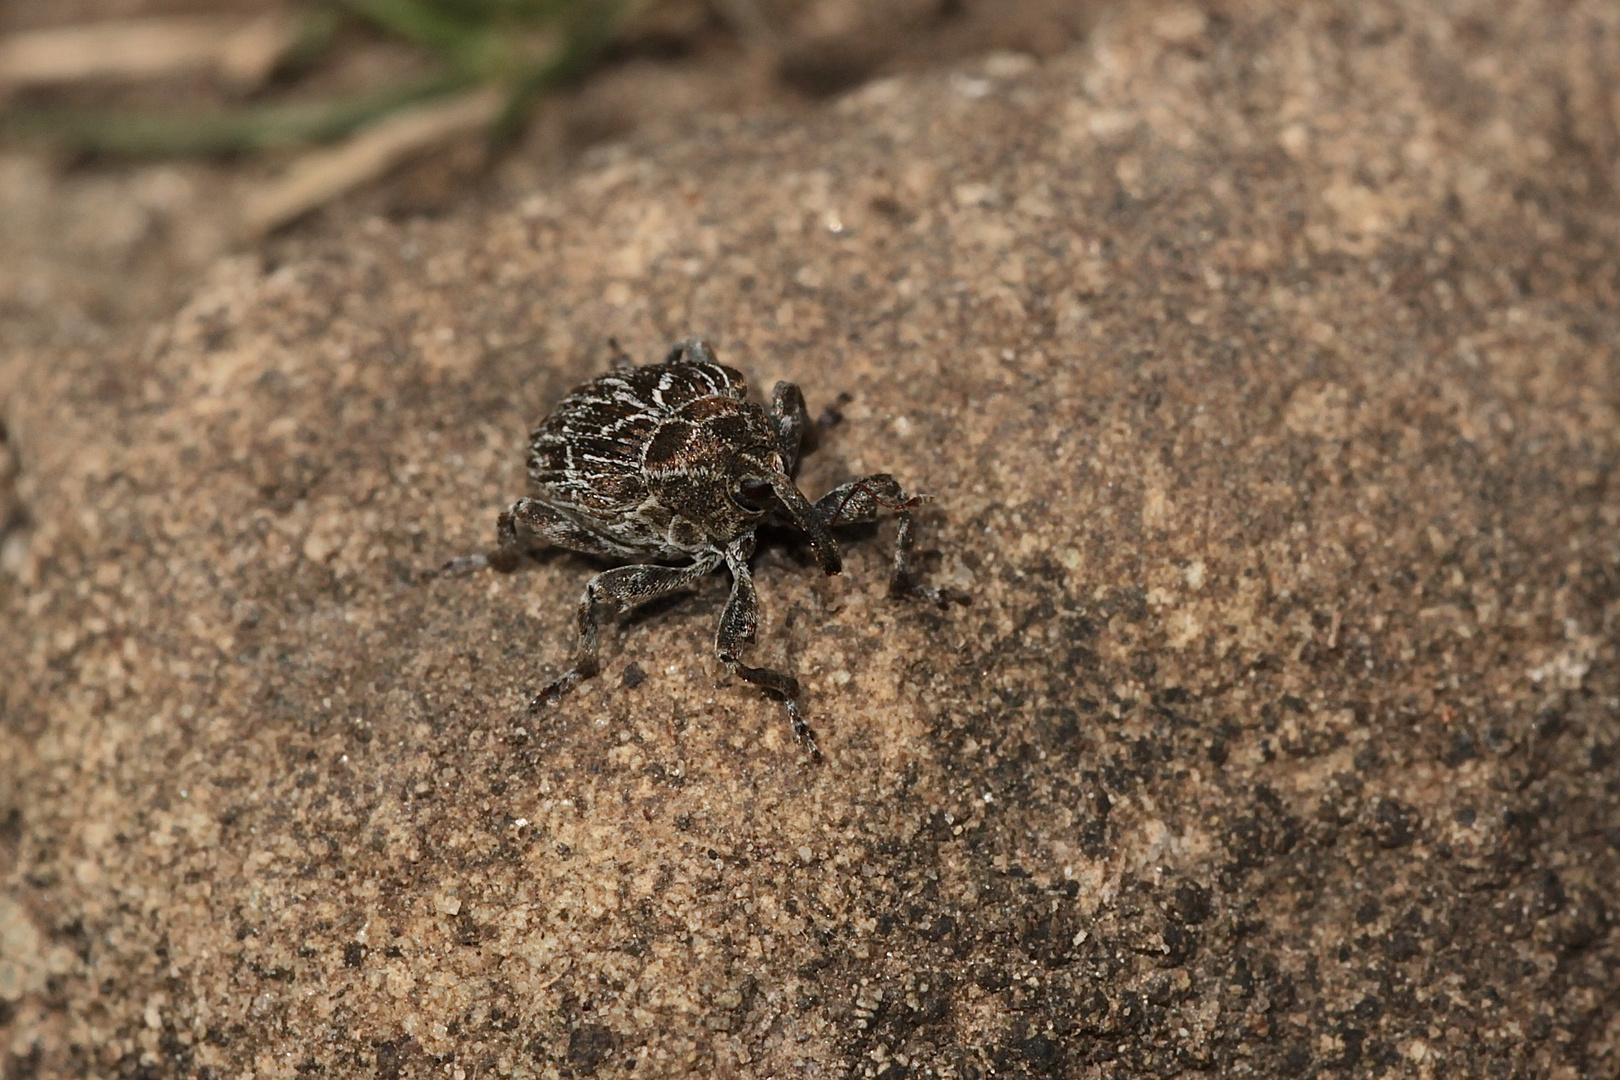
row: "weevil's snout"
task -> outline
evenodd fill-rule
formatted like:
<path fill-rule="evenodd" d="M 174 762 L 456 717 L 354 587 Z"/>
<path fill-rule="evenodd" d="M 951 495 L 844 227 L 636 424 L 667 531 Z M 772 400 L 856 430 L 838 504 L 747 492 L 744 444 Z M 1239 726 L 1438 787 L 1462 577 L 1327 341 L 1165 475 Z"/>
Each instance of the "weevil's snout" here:
<path fill-rule="evenodd" d="M 829 538 L 823 546 L 818 546 L 812 540 L 812 547 L 824 572 L 828 576 L 835 576 L 841 574 L 842 568 L 841 554 L 837 548 L 836 543 Z"/>
<path fill-rule="evenodd" d="M 819 514 L 798 489 L 787 470 L 787 463 L 779 451 L 756 446 L 741 452 L 733 459 L 730 469 L 729 495 L 739 508 L 754 514 L 764 515 L 773 509 L 773 502 L 785 511 L 792 522 L 806 533 L 813 551 L 823 571 L 830 576 L 842 573 L 842 559 L 836 543 Z"/>
<path fill-rule="evenodd" d="M 842 565 L 841 554 L 828 528 L 814 508 L 805 498 L 785 472 L 778 472 L 771 477 L 771 485 L 777 497 L 784 505 L 796 525 L 806 533 L 814 553 L 824 573 L 830 576 L 841 573 Z"/>
<path fill-rule="evenodd" d="M 768 460 L 750 461 L 735 474 L 732 497 L 741 507 L 761 513 L 769 509 L 772 494 L 795 525 L 804 531 L 823 571 L 829 575 L 841 574 L 842 560 L 836 542 L 820 516 L 794 484 L 780 455 L 773 453 Z"/>

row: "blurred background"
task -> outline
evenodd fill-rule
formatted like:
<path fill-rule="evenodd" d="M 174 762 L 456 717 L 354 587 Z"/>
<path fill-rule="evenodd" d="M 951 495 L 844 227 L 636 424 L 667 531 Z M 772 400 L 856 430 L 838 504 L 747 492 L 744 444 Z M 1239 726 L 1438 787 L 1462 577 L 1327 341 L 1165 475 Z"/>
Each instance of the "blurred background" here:
<path fill-rule="evenodd" d="M 543 190 L 549 177 L 594 145 L 689 125 L 713 114 L 793 114 L 878 77 L 984 57 L 1015 67 L 1070 48 L 1085 38 L 1104 0 L 30 0 L 0 0 L 0 356 L 66 336 L 88 342 L 158 314 L 182 298 L 199 269 L 224 252 L 282 244 L 330 214 L 403 216 L 441 213 L 459 201 Z"/>

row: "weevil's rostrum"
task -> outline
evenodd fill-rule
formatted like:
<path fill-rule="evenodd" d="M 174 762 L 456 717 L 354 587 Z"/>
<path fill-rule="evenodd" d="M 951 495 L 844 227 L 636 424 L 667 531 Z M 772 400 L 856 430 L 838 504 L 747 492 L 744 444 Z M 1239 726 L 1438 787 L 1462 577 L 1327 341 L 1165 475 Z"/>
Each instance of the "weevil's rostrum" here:
<path fill-rule="evenodd" d="M 691 586 L 725 562 L 733 576 L 732 590 L 717 631 L 716 652 L 725 666 L 785 705 L 797 738 L 818 753 L 799 708 L 797 680 L 784 672 L 747 666 L 740 657 L 757 632 L 757 599 L 749 569 L 756 529 L 762 522 L 789 525 L 804 531 L 823 571 L 838 574 L 843 566 L 832 528 L 875 520 L 882 509 L 895 512 L 899 528 L 891 579 L 891 596 L 923 596 L 941 605 L 966 598 L 918 584 L 912 568 L 913 524 L 910 511 L 928 497 L 907 493 L 891 475 L 879 473 L 845 483 L 810 504 L 792 480 L 809 422 L 802 394 L 793 383 L 777 383 L 769 412 L 750 400 L 743 375 L 718 363 L 707 343 L 691 338 L 675 345 L 661 364 L 613 370 L 575 389 L 532 433 L 527 466 L 537 494 L 515 501 L 498 519 L 498 546 L 493 552 L 453 559 L 445 572 L 459 573 L 491 565 L 508 570 L 525 554 L 551 546 L 639 562 L 603 571 L 589 581 L 578 606 L 577 637 L 569 669 L 532 699 L 529 711 L 537 712 L 598 672 L 598 609 L 628 609 Z"/>

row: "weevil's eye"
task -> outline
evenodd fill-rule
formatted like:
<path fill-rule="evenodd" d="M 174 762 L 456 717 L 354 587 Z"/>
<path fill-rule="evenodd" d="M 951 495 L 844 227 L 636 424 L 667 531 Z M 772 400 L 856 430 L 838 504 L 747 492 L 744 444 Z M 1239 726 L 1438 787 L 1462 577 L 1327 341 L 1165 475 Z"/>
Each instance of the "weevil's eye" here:
<path fill-rule="evenodd" d="M 772 489 L 766 481 L 750 477 L 741 479 L 734 487 L 732 496 L 739 506 L 752 512 L 763 513 L 770 508 L 772 496 Z"/>

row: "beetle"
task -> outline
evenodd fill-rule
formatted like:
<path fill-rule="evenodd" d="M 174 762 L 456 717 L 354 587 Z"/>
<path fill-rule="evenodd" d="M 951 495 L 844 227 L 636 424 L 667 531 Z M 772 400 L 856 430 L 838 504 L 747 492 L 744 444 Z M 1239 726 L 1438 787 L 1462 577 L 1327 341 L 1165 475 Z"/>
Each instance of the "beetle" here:
<path fill-rule="evenodd" d="M 693 337 L 676 343 L 661 362 L 635 368 L 618 352 L 615 369 L 575 388 L 531 433 L 526 466 L 536 494 L 518 499 L 498 515 L 496 549 L 447 561 L 441 573 L 454 576 L 487 567 L 510 571 L 522 556 L 553 546 L 629 562 L 591 577 L 579 601 L 570 667 L 529 702 L 529 715 L 536 715 L 599 671 L 599 614 L 603 608 L 625 611 L 692 586 L 724 563 L 733 581 L 716 634 L 716 654 L 725 667 L 784 705 L 796 738 L 818 759 L 819 751 L 798 704 L 800 683 L 788 673 L 743 663 L 744 650 L 757 638 L 758 601 L 749 565 L 760 524 L 788 525 L 803 532 L 820 567 L 828 576 L 841 573 L 842 559 L 832 528 L 876 520 L 883 509 L 893 512 L 899 524 L 890 580 L 890 597 L 923 597 L 943 607 L 967 597 L 918 583 L 913 563 L 914 525 L 911 512 L 930 497 L 906 491 L 890 473 L 876 473 L 842 484 L 811 504 L 793 480 L 810 423 L 802 393 L 793 382 L 776 383 L 768 412 L 749 398 L 749 385 L 740 372 L 719 363 L 707 342 Z"/>

